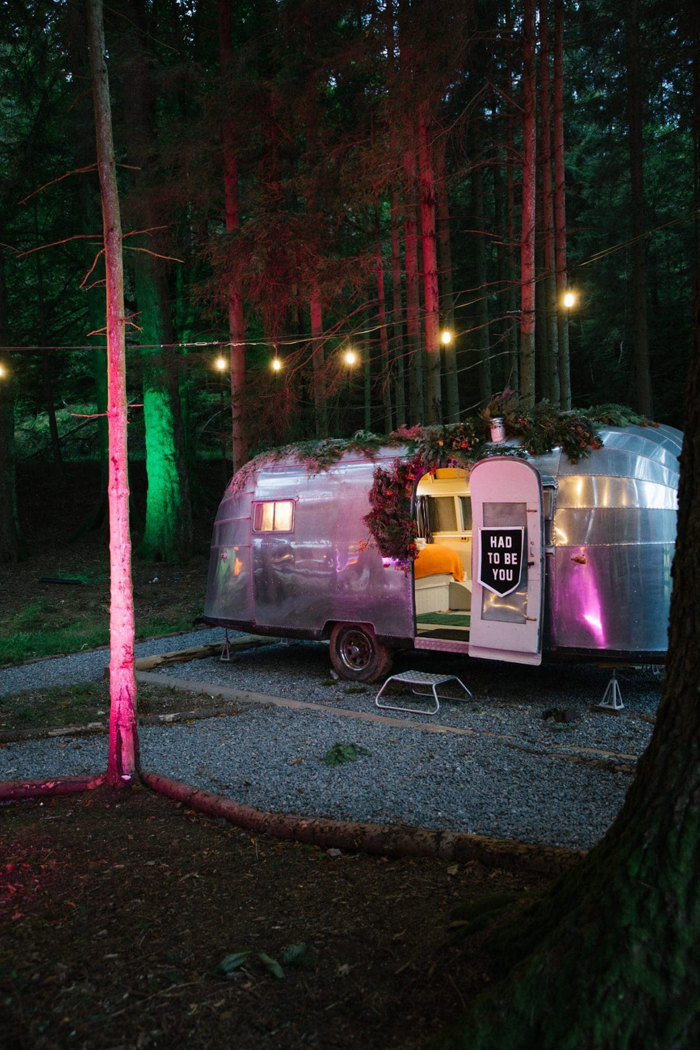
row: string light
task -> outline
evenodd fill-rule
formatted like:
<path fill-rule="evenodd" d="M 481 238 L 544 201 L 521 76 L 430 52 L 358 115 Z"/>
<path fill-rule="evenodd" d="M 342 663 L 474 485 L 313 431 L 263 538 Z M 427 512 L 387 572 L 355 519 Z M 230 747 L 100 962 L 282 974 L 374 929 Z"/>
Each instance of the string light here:
<path fill-rule="evenodd" d="M 225 358 L 220 354 L 215 360 L 214 365 L 219 372 L 223 372 L 228 367 L 227 362 Z"/>
<path fill-rule="evenodd" d="M 348 366 L 353 367 L 358 361 L 358 356 L 356 352 L 351 349 L 347 349 L 344 355 L 344 361 Z"/>
<path fill-rule="evenodd" d="M 271 367 L 274 372 L 280 372 L 282 369 L 282 361 L 276 356 L 271 363 Z"/>
<path fill-rule="evenodd" d="M 567 290 L 563 296 L 563 304 L 565 308 L 570 309 L 576 305 L 577 298 L 576 293 L 572 290 Z"/>
<path fill-rule="evenodd" d="M 441 340 L 442 344 L 446 346 L 451 343 L 453 338 L 451 330 L 444 329 L 441 333 Z"/>

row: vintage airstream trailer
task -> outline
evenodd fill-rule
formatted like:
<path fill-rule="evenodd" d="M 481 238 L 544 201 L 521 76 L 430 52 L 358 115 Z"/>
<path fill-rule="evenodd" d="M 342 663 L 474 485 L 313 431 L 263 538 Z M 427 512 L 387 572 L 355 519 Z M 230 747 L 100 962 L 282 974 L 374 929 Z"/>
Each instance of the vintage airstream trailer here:
<path fill-rule="evenodd" d="M 538 665 L 544 658 L 590 658 L 600 662 L 652 663 L 663 660 L 666 651 L 681 434 L 669 426 L 600 427 L 603 445 L 575 464 L 558 448 L 540 457 L 522 456 L 510 441 L 470 468 L 440 468 L 417 479 L 412 505 L 418 531 L 418 556 L 407 570 L 381 554 L 370 538 L 365 521 L 375 468 L 395 464 L 407 450 L 383 447 L 374 458 L 348 450 L 330 468 L 314 472 L 293 457 L 267 461 L 233 479 L 220 503 L 213 534 L 203 622 L 270 635 L 329 640 L 331 662 L 341 677 L 370 682 L 389 674 L 393 651 L 410 648 L 448 651 L 474 657 Z"/>

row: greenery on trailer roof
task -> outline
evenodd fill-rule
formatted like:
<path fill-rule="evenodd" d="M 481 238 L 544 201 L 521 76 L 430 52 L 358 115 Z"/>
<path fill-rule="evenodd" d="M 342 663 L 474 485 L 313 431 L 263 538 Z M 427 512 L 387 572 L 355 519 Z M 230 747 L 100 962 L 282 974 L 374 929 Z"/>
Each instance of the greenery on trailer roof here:
<path fill-rule="evenodd" d="M 561 412 L 544 401 L 530 413 L 520 412 L 517 395 L 508 390 L 494 399 L 483 411 L 456 424 L 403 426 L 385 436 L 361 430 L 349 439 L 330 438 L 302 441 L 263 452 L 247 463 L 236 475 L 232 483 L 234 489 L 241 489 L 260 468 L 286 459 L 305 464 L 310 474 L 328 469 L 348 452 L 356 452 L 374 460 L 382 449 L 395 447 L 406 451 L 410 459 L 420 458 L 424 471 L 453 463 L 467 465 L 494 452 L 490 439 L 490 423 L 494 418 L 503 417 L 507 439 L 517 439 L 518 447 L 509 446 L 502 451 L 510 455 L 518 454 L 543 455 L 559 447 L 574 463 L 602 445 L 597 426 L 654 425 L 625 406 L 607 405 Z"/>

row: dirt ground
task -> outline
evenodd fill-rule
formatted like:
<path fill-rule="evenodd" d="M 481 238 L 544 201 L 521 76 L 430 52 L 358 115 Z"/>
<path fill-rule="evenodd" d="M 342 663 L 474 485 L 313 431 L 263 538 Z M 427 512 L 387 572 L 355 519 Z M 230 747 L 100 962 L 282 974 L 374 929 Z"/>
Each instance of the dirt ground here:
<path fill-rule="evenodd" d="M 220 819 L 207 817 L 141 787 L 117 792 L 102 787 L 79 795 L 0 804 L 0 1045 L 3 1050 L 128 1050 L 146 1048 L 293 1050 L 297 1048 L 404 1050 L 426 1046 L 495 978 L 494 962 L 485 948 L 492 912 L 466 937 L 454 909 L 465 902 L 491 902 L 505 895 L 514 910 L 548 885 L 551 876 L 439 860 L 374 857 L 256 837 Z M 28 596 L 45 595 L 45 604 L 68 603 L 72 615 L 104 614 L 107 593 L 105 537 L 92 533 L 68 546 L 64 530 L 90 502 L 89 485 L 52 491 L 50 471 L 38 469 L 24 483 L 22 504 L 33 548 L 32 560 L 2 568 L 0 617 L 14 615 Z M 197 605 L 205 581 L 206 553 L 204 545 L 187 566 L 165 567 L 134 563 L 137 616 L 156 603 L 159 615 Z M 83 570 L 91 580 L 56 599 L 55 585 L 38 583 L 40 577 Z M 40 511 L 53 491 L 53 520 Z M 150 582 L 156 574 L 172 585 L 158 589 Z"/>
<path fill-rule="evenodd" d="M 492 963 L 482 946 L 488 927 L 458 943 L 450 943 L 454 907 L 463 902 L 513 894 L 513 907 L 546 884 L 544 877 L 426 859 L 387 859 L 256 838 L 226 822 L 202 816 L 143 788 L 115 793 L 100 789 L 82 795 L 6 804 L 0 810 L 0 1042 L 5 1050 L 181 1047 L 196 1050 L 228 1046 L 265 1050 L 310 1047 L 409 1050 L 427 1045 L 493 979 Z"/>

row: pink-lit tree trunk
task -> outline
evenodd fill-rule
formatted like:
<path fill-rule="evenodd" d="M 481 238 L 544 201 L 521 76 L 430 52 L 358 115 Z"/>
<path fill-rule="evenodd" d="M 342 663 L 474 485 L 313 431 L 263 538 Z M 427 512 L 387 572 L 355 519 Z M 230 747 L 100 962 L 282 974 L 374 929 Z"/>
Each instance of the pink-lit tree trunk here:
<path fill-rule="evenodd" d="M 541 139 L 542 143 L 541 167 L 542 173 L 542 200 L 544 251 L 544 291 L 546 331 L 547 395 L 554 408 L 558 408 L 560 403 L 560 390 L 557 311 L 554 209 L 554 192 L 552 170 L 552 152 L 551 143 L 552 127 L 550 97 L 550 69 L 549 38 L 547 18 L 548 14 L 548 0 L 540 0 L 539 30 L 540 36 Z"/>
<path fill-rule="evenodd" d="M 524 410 L 533 408 L 535 397 L 535 230 L 536 174 L 535 170 L 536 148 L 536 126 L 535 103 L 536 74 L 535 57 L 535 0 L 525 0 L 523 23 L 523 137 L 522 194 L 521 257 L 521 336 L 520 359 L 520 393 Z"/>
<path fill-rule="evenodd" d="M 403 317 L 400 218 L 399 196 L 395 184 L 391 191 L 391 238 L 392 282 L 392 339 L 394 351 L 396 420 L 398 426 L 406 422 L 405 371 L 405 362 L 403 340 Z"/>
<path fill-rule="evenodd" d="M 563 47 L 564 41 L 563 18 L 563 0 L 554 0 L 554 21 L 553 110 L 554 190 L 556 271 L 560 397 L 561 409 L 566 410 L 571 409 L 571 390 L 568 315 L 562 304 L 568 281 L 567 270 L 567 255 L 565 189 L 563 94 Z"/>
<path fill-rule="evenodd" d="M 455 325 L 454 306 L 455 298 L 454 294 L 450 226 L 449 194 L 445 150 L 445 138 L 441 137 L 436 151 L 437 211 L 437 235 L 441 297 L 441 314 L 446 330 L 453 334 Z M 458 378 L 456 344 L 453 337 L 443 348 L 443 368 L 445 379 L 445 390 L 446 422 L 455 423 L 459 421 L 459 383 Z"/>
<path fill-rule="evenodd" d="M 234 471 L 238 470 L 248 459 L 244 420 L 245 356 L 245 326 L 242 294 L 235 281 L 229 277 L 226 288 L 226 296 L 229 332 L 232 427 L 232 454 Z M 233 122 L 224 118 L 222 130 L 224 181 L 225 228 L 228 236 L 240 229 L 240 210 L 238 184 L 238 169 Z M 225 85 L 229 87 L 232 54 L 231 43 L 231 0 L 218 0 L 220 62 Z"/>
<path fill-rule="evenodd" d="M 123 284 L 122 234 L 112 130 L 108 75 L 105 57 L 102 0 L 87 0 L 88 34 L 95 118 L 97 163 L 101 190 L 106 283 L 109 468 L 108 488 L 110 571 L 110 729 L 107 780 L 113 787 L 129 783 L 138 774 L 139 756 L 136 714 L 136 687 L 134 671 L 134 621 L 131 564 L 127 443 L 127 408 L 125 362 L 125 330 Z"/>
<path fill-rule="evenodd" d="M 423 267 L 424 309 L 424 323 L 426 354 L 426 393 L 427 423 L 442 422 L 441 366 L 439 322 L 439 297 L 437 265 L 435 180 L 429 140 L 429 111 L 427 102 L 422 102 L 418 108 L 418 126 L 420 189 L 421 234 Z"/>
<path fill-rule="evenodd" d="M 322 340 L 323 328 L 321 292 L 317 285 L 311 291 L 310 302 L 310 320 L 312 339 L 313 380 L 316 426 L 316 437 L 323 438 L 328 437 L 328 413 L 326 393 L 324 361 L 324 353 Z"/>
<path fill-rule="evenodd" d="M 405 263 L 406 331 L 406 342 L 409 355 L 409 414 L 411 423 L 423 422 L 424 389 L 423 376 L 423 359 L 420 326 L 420 298 L 418 248 L 418 228 L 415 203 L 416 181 L 415 154 L 412 145 L 403 154 L 404 181 L 404 241 Z"/>

